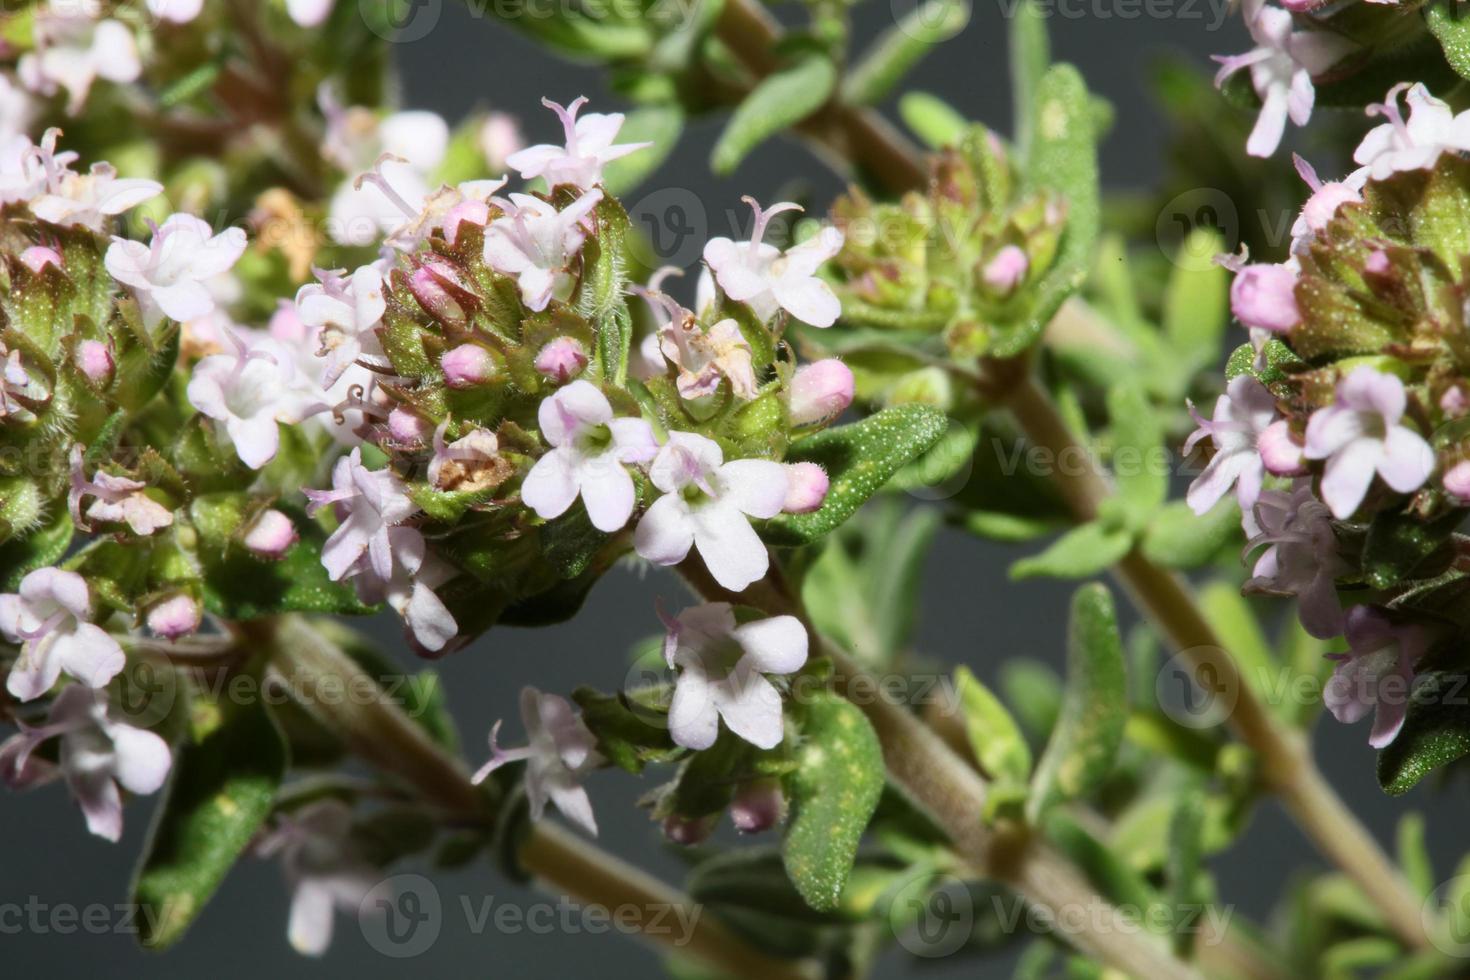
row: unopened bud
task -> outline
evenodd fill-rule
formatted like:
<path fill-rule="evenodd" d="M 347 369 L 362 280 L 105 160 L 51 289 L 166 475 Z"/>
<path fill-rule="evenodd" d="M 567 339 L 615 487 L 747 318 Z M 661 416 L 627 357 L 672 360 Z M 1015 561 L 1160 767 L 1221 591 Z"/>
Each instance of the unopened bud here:
<path fill-rule="evenodd" d="M 1029 257 L 1019 246 L 1012 244 L 1004 247 L 985 265 L 982 276 L 986 284 L 997 293 L 1003 296 L 1009 295 L 1024 279 L 1029 269 Z"/>
<path fill-rule="evenodd" d="M 766 831 L 781 821 L 785 801 L 779 780 L 772 778 L 763 778 L 741 785 L 730 807 L 730 814 L 735 827 L 740 833 L 749 834 Z"/>
<path fill-rule="evenodd" d="M 432 427 L 422 416 L 401 407 L 395 407 L 388 416 L 387 424 L 390 436 L 398 443 L 406 445 L 415 445 L 424 443 L 432 432 Z"/>
<path fill-rule="evenodd" d="M 790 386 L 788 408 L 791 422 L 798 426 L 815 424 L 832 419 L 846 410 L 853 400 L 855 383 L 851 370 L 838 359 L 825 359 L 802 367 L 795 372 Z"/>
<path fill-rule="evenodd" d="M 180 593 L 155 605 L 147 613 L 146 622 L 150 632 L 170 640 L 195 632 L 200 625 L 202 613 L 197 601 L 190 596 Z"/>
<path fill-rule="evenodd" d="M 565 384 L 581 373 L 589 363 L 588 355 L 583 345 L 572 337 L 558 337 L 545 345 L 535 359 L 534 366 L 539 373 L 558 384 Z"/>
<path fill-rule="evenodd" d="M 1470 460 L 1462 460 L 1447 470 L 1442 479 L 1442 483 L 1446 492 L 1463 501 L 1470 501 Z"/>
<path fill-rule="evenodd" d="M 76 366 L 94 384 L 105 384 L 111 379 L 115 366 L 111 353 L 106 344 L 96 340 L 84 340 L 77 345 L 74 355 Z"/>
<path fill-rule="evenodd" d="M 810 513 L 820 508 L 826 497 L 829 487 L 829 478 L 822 466 L 809 462 L 799 462 L 785 466 L 788 479 L 788 487 L 783 506 L 784 511 L 794 514 Z"/>
<path fill-rule="evenodd" d="M 61 254 L 54 249 L 44 246 L 33 246 L 22 251 L 19 257 L 21 262 L 33 272 L 39 273 L 49 264 L 61 270 L 63 262 Z"/>
<path fill-rule="evenodd" d="M 1236 276 L 1230 290 L 1232 312 L 1240 322 L 1248 328 L 1259 328 L 1278 333 L 1288 332 L 1302 320 L 1294 293 L 1298 276 L 1295 270 L 1285 265 L 1257 264 L 1244 267 Z"/>
<path fill-rule="evenodd" d="M 693 818 L 672 814 L 664 819 L 663 830 L 666 838 L 672 842 L 684 846 L 694 846 L 708 839 L 715 827 L 716 817 L 712 816 Z"/>
<path fill-rule="evenodd" d="M 1275 476 L 1302 476 L 1307 472 L 1303 445 L 1292 438 L 1288 421 L 1282 418 L 1268 426 L 1257 439 L 1257 447 L 1266 470 Z"/>
<path fill-rule="evenodd" d="M 274 560 L 283 557 L 299 537 L 291 519 L 279 510 L 269 509 L 260 514 L 251 524 L 244 534 L 244 543 L 246 548 L 257 557 Z"/>
<path fill-rule="evenodd" d="M 489 351 L 477 344 L 469 343 L 459 346 L 445 353 L 441 359 L 441 366 L 448 385 L 453 388 L 466 388 L 485 383 L 496 375 L 496 365 Z"/>

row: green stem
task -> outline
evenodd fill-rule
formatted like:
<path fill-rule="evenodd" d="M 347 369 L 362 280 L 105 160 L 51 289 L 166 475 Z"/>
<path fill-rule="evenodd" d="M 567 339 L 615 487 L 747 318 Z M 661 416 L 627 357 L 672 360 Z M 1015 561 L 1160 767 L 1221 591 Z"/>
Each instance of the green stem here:
<path fill-rule="evenodd" d="M 324 690 L 354 692 L 352 697 L 304 698 L 302 705 L 345 739 L 352 750 L 367 762 L 413 787 L 423 798 L 455 816 L 484 824 L 494 819 L 463 765 L 444 751 L 390 699 L 356 697 L 357 691 L 381 691 L 374 679 L 334 643 L 299 615 L 241 625 L 247 638 L 268 645 L 272 652 L 272 670 L 290 678 L 292 692 Z M 773 980 L 813 980 L 809 964 L 770 957 L 746 943 L 687 896 L 548 820 L 533 824 L 519 848 L 519 865 L 551 891 L 587 905 L 602 906 L 621 923 L 636 922 L 644 939 L 728 975 Z"/>
<path fill-rule="evenodd" d="M 1113 572 L 1140 609 L 1149 616 L 1187 664 L 1203 669 L 1207 662 L 1218 675 L 1218 689 L 1231 692 L 1235 701 L 1226 723 L 1236 737 L 1257 753 L 1266 785 L 1276 793 L 1320 852 L 1352 878 L 1382 913 L 1388 926 L 1412 949 L 1428 946 L 1421 915 L 1422 902 L 1389 858 L 1322 775 L 1303 735 L 1276 717 L 1261 700 L 1199 608 L 1187 583 L 1178 575 L 1156 565 L 1135 548 L 1118 563 Z M 1013 388 L 1005 404 L 1032 443 L 1049 451 L 1054 459 L 1088 459 L 1045 389 L 1029 374 Z M 1113 489 L 1105 476 L 1088 466 L 1054 468 L 1055 484 L 1078 523 L 1091 521 Z"/>

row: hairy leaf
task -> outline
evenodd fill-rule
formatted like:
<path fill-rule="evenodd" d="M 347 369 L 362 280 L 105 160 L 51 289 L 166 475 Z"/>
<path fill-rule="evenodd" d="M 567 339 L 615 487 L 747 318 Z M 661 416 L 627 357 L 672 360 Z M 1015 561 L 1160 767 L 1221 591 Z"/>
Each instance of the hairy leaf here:
<path fill-rule="evenodd" d="M 833 91 L 837 80 L 837 69 L 824 56 L 809 56 L 791 66 L 768 76 L 759 83 L 736 109 L 712 151 L 711 167 L 719 175 L 729 175 L 752 150 L 774 135 L 799 123 L 826 103 Z"/>

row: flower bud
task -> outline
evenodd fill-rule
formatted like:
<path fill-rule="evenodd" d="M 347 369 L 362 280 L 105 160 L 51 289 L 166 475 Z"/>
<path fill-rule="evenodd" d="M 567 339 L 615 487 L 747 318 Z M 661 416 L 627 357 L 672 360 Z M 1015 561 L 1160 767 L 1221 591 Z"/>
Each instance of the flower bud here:
<path fill-rule="evenodd" d="M 450 350 L 441 357 L 441 366 L 448 385 L 453 388 L 466 388 L 485 383 L 496 375 L 496 365 L 489 351 L 477 344 L 467 343 Z"/>
<path fill-rule="evenodd" d="M 1299 476 L 1307 473 L 1303 445 L 1291 437 L 1288 420 L 1280 419 L 1267 427 L 1257 439 L 1257 447 L 1266 470 L 1275 476 Z"/>
<path fill-rule="evenodd" d="M 1324 184 L 1309 197 L 1302 210 L 1302 218 L 1308 229 L 1315 234 L 1321 233 L 1334 217 L 1337 211 L 1343 204 L 1362 201 L 1359 192 L 1340 182 L 1330 182 Z"/>
<path fill-rule="evenodd" d="M 1288 332 L 1302 320 L 1294 293 L 1298 273 L 1287 265 L 1256 264 L 1247 266 L 1237 274 L 1230 290 L 1231 308 L 1237 319 L 1248 328 L 1259 328 L 1278 333 Z"/>
<path fill-rule="evenodd" d="M 524 147 L 524 140 L 517 120 L 511 115 L 500 112 L 489 112 L 480 130 L 480 146 L 492 173 L 504 172 L 506 159 Z"/>
<path fill-rule="evenodd" d="M 730 808 L 730 814 L 735 827 L 741 834 L 752 834 L 767 830 L 779 823 L 782 817 L 785 802 L 779 780 L 772 778 L 763 778 L 743 784 L 737 792 Z"/>
<path fill-rule="evenodd" d="M 1392 270 L 1391 262 L 1386 251 L 1382 249 L 1375 249 L 1368 257 L 1364 265 L 1364 271 L 1366 275 L 1381 277 L 1388 276 Z"/>
<path fill-rule="evenodd" d="M 792 379 L 789 392 L 788 410 L 791 423 L 798 426 L 816 424 L 833 418 L 845 411 L 853 400 L 855 382 L 851 370 L 838 359 L 824 359 L 798 369 Z"/>
<path fill-rule="evenodd" d="M 147 613 L 146 622 L 150 632 L 170 640 L 195 632 L 200 625 L 202 613 L 198 603 L 191 596 L 179 593 L 153 606 Z"/>
<path fill-rule="evenodd" d="M 489 206 L 486 202 L 475 199 L 467 199 L 455 205 L 448 211 L 443 219 L 442 228 L 447 242 L 451 245 L 456 243 L 461 223 L 467 222 L 483 228 L 489 222 L 490 212 Z"/>
<path fill-rule="evenodd" d="M 306 340 L 309 330 L 301 318 L 296 303 L 282 300 L 268 322 L 268 332 L 272 338 L 288 345 L 301 343 Z"/>
<path fill-rule="evenodd" d="M 1440 398 L 1439 403 L 1441 410 L 1451 417 L 1458 417 L 1464 415 L 1470 408 L 1470 399 L 1462 385 L 1456 384 L 1448 388 Z"/>
<path fill-rule="evenodd" d="M 32 246 L 21 252 L 19 258 L 22 263 L 33 272 L 40 273 L 49 264 L 61 270 L 63 262 L 62 257 L 55 249 L 43 246 Z"/>
<path fill-rule="evenodd" d="M 1005 296 L 1013 292 L 1025 277 L 1029 269 L 1029 257 L 1019 246 L 1012 244 L 1004 247 L 985 265 L 982 276 L 986 284 L 998 294 Z"/>
<path fill-rule="evenodd" d="M 535 359 L 534 366 L 539 373 L 558 384 L 565 384 L 580 374 L 589 362 L 587 352 L 580 342 L 570 337 L 558 337 L 545 345 Z"/>
<path fill-rule="evenodd" d="M 415 445 L 424 443 L 433 431 L 427 420 L 418 414 L 401 407 L 395 407 L 388 416 L 387 425 L 390 436 L 398 443 L 406 445 Z"/>
<path fill-rule="evenodd" d="M 440 280 L 458 282 L 458 277 L 453 269 L 445 263 L 429 260 L 411 273 L 409 280 L 409 289 L 424 310 L 440 320 L 464 320 L 464 310 Z"/>
<path fill-rule="evenodd" d="M 829 488 L 829 477 L 820 465 L 809 462 L 799 462 L 785 466 L 788 479 L 788 488 L 782 509 L 788 513 L 797 514 L 811 513 L 821 507 Z"/>
<path fill-rule="evenodd" d="M 111 379 L 115 366 L 111 353 L 106 344 L 96 340 L 84 340 L 78 344 L 74 353 L 74 359 L 77 367 L 92 383 L 100 385 L 105 384 Z"/>
<path fill-rule="evenodd" d="M 269 509 L 259 515 L 251 524 L 244 534 L 244 545 L 256 557 L 273 560 L 281 558 L 298 539 L 298 534 L 291 519 L 279 510 Z"/>
<path fill-rule="evenodd" d="M 694 846 L 708 839 L 715 827 L 717 817 L 711 816 L 696 818 L 685 817 L 677 814 L 672 814 L 664 819 L 663 830 L 666 838 L 673 843 L 685 846 Z"/>
<path fill-rule="evenodd" d="M 1446 471 L 1442 479 L 1443 488 L 1453 496 L 1463 501 L 1470 501 L 1470 460 L 1461 460 Z"/>

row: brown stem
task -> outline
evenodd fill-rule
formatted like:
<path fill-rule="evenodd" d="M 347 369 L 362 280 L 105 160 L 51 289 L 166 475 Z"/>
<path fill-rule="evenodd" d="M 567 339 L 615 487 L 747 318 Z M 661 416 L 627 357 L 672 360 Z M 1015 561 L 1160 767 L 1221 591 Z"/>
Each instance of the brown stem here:
<path fill-rule="evenodd" d="M 376 681 L 330 639 L 299 615 L 242 625 L 245 636 L 272 649 L 272 672 L 289 680 L 288 689 L 301 698 L 304 707 L 345 738 L 353 751 L 378 769 L 401 779 L 452 816 L 467 817 L 482 825 L 491 818 L 480 792 L 472 785 L 463 764 L 446 753 L 380 689 Z M 694 959 L 724 974 L 782 980 L 812 980 L 807 964 L 769 957 L 752 947 L 687 896 L 549 821 L 533 823 L 518 853 L 520 865 L 550 889 L 588 905 L 601 906 L 620 923 L 636 924 L 643 939 Z M 310 696 L 319 691 L 332 691 L 335 696 Z"/>
<path fill-rule="evenodd" d="M 1389 858 L 1320 773 L 1304 736 L 1272 715 L 1200 611 L 1187 584 L 1179 575 L 1156 565 L 1135 548 L 1116 565 L 1113 572 L 1140 610 L 1150 617 L 1190 667 L 1213 671 L 1217 679 L 1216 689 L 1234 700 L 1226 723 L 1237 738 L 1257 753 L 1266 785 L 1277 794 L 1321 853 L 1349 875 L 1379 908 L 1389 926 L 1411 947 L 1424 947 L 1428 943 L 1421 917 L 1421 902 Z M 1109 480 L 1090 463 L 1090 456 L 1069 430 L 1051 398 L 1033 376 L 1028 375 L 1011 390 L 1006 405 L 1032 443 L 1047 450 L 1054 464 L 1054 483 L 1079 524 L 1096 518 L 1100 503 L 1113 492 Z"/>

